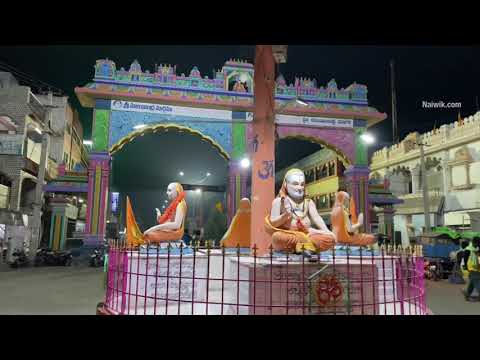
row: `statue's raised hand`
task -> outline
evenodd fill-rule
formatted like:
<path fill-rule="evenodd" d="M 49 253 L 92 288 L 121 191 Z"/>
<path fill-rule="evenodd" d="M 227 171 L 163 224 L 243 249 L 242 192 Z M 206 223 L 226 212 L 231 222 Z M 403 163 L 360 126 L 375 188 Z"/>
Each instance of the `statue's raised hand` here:
<path fill-rule="evenodd" d="M 364 220 L 363 215 L 363 213 L 360 213 L 358 216 L 358 220 L 357 224 L 362 225 L 363 225 Z"/>

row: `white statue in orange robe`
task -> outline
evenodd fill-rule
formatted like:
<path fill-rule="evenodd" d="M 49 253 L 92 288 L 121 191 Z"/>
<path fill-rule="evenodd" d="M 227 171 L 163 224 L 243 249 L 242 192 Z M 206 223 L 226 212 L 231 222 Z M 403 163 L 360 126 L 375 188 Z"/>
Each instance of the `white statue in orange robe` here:
<path fill-rule="evenodd" d="M 158 208 L 156 209 L 157 215 L 157 220 L 159 224 L 148 229 L 143 233 L 146 243 L 159 243 L 165 241 L 176 241 L 181 240 L 184 234 L 184 224 L 187 212 L 187 206 L 184 198 L 185 194 L 180 183 L 172 183 L 168 185 L 167 192 L 168 199 L 172 201 L 163 216 Z"/>
<path fill-rule="evenodd" d="M 184 225 L 187 212 L 187 206 L 184 198 L 185 194 L 180 183 L 170 183 L 167 189 L 167 196 L 172 202 L 166 210 L 164 216 L 157 208 L 157 221 L 159 224 L 148 229 L 142 234 L 135 219 L 130 200 L 127 196 L 127 211 L 126 215 L 127 221 L 127 237 L 126 235 L 128 247 L 136 247 L 146 243 L 158 243 L 172 241 L 177 241 L 181 240 L 184 234 Z"/>
<path fill-rule="evenodd" d="M 307 257 L 311 257 L 314 252 L 325 251 L 333 248 L 335 243 L 335 234 L 328 229 L 320 215 L 319 215 L 314 202 L 305 197 L 305 176 L 302 170 L 298 169 L 291 169 L 286 174 L 281 188 L 278 195 L 273 202 L 270 216 L 267 216 L 265 220 L 266 231 L 272 235 L 272 241 L 273 249 L 277 251 L 282 251 L 300 253 Z"/>

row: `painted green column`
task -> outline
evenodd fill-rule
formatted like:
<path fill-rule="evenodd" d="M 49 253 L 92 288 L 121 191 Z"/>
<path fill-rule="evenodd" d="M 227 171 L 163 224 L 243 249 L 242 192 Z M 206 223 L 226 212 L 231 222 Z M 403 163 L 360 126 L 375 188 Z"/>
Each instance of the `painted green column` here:
<path fill-rule="evenodd" d="M 95 106 L 92 133 L 93 150 L 89 155 L 88 178 L 88 192 L 86 222 L 86 234 L 84 238 L 84 245 L 94 247 L 103 243 L 105 233 L 109 186 L 110 168 L 109 141 L 110 111 L 110 100 L 97 100 Z"/>
<path fill-rule="evenodd" d="M 94 109 L 94 119 L 92 131 L 93 151 L 96 152 L 108 152 L 108 139 L 110 119 L 110 110 L 104 109 Z"/>
<path fill-rule="evenodd" d="M 355 128 L 355 165 L 367 166 L 368 164 L 368 148 L 364 141 L 363 142 L 360 136 L 366 132 L 366 128 L 361 127 L 359 128 Z"/>
<path fill-rule="evenodd" d="M 232 140 L 233 146 L 232 157 L 229 166 L 229 182 L 227 198 L 227 217 L 229 224 L 237 209 L 239 203 L 242 198 L 247 196 L 247 183 L 248 169 L 242 169 L 240 165 L 241 159 L 247 155 L 246 147 L 246 124 L 238 122 L 239 123 L 233 123 L 232 128 Z"/>
<path fill-rule="evenodd" d="M 367 144 L 361 139 L 361 135 L 366 131 L 366 123 L 362 122 L 362 126 L 354 127 L 355 135 L 355 163 L 348 167 L 344 173 L 345 184 L 350 195 L 355 201 L 358 213 L 363 213 L 364 217 L 364 222 L 363 231 L 370 231 L 370 213 L 369 190 L 368 188 L 369 184 L 368 150 Z"/>
<path fill-rule="evenodd" d="M 66 214 L 66 210 L 68 205 L 63 203 L 57 204 L 52 204 L 52 215 L 50 229 L 49 248 L 53 250 L 62 250 L 65 248 L 67 231 L 67 226 L 68 222 Z"/>

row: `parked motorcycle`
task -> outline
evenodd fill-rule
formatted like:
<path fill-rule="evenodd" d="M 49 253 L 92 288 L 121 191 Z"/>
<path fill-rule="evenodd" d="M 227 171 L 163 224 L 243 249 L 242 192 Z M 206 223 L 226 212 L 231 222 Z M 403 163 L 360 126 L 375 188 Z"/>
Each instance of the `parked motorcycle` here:
<path fill-rule="evenodd" d="M 16 249 L 12 254 L 13 261 L 9 265 L 13 268 L 25 267 L 28 266 L 30 262 L 24 250 Z"/>
<path fill-rule="evenodd" d="M 424 261 L 424 275 L 426 279 L 435 281 L 439 281 L 442 277 L 442 270 L 440 264 L 437 262 Z"/>
<path fill-rule="evenodd" d="M 34 266 L 71 266 L 73 258 L 71 251 L 54 251 L 50 249 L 38 249 L 34 261 Z"/>
<path fill-rule="evenodd" d="M 90 255 L 90 259 L 89 263 L 91 267 L 100 267 L 104 265 L 105 256 L 105 252 L 104 248 L 97 248 L 99 249 L 95 249 L 93 253 Z"/>

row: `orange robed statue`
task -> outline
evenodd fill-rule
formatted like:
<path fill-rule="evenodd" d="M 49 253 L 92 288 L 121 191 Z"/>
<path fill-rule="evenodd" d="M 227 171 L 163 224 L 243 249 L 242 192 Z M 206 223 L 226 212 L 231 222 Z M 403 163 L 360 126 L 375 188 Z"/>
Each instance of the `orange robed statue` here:
<path fill-rule="evenodd" d="M 377 240 L 376 236 L 372 234 L 360 233 L 358 231 L 363 224 L 363 213 L 358 214 L 358 220 L 356 214 L 356 209 L 354 200 L 350 198 L 349 194 L 343 191 L 339 191 L 336 195 L 336 200 L 331 215 L 332 227 L 337 239 L 338 244 L 342 244 L 356 246 L 366 246 L 375 243 Z M 349 204 L 349 211 L 346 204 Z M 351 214 L 351 222 L 349 218 Z"/>
<path fill-rule="evenodd" d="M 244 248 L 250 248 L 250 242 L 251 210 L 251 205 L 249 199 L 245 198 L 242 198 L 239 204 L 239 207 L 234 217 L 231 222 L 230 226 L 221 241 L 221 245 L 228 248 L 233 248 L 237 247 Z"/>
<path fill-rule="evenodd" d="M 267 233 L 271 234 L 273 249 L 279 251 L 302 253 L 305 257 L 310 258 L 316 252 L 329 250 L 333 248 L 335 244 L 335 235 L 328 229 L 316 208 L 315 203 L 305 196 L 305 176 L 302 170 L 298 169 L 291 169 L 286 174 L 281 188 L 278 195 L 274 200 L 272 204 L 271 214 L 265 218 L 265 226 Z"/>
<path fill-rule="evenodd" d="M 156 209 L 158 225 L 152 227 L 148 229 L 142 234 L 135 220 L 129 198 L 127 198 L 127 245 L 135 247 L 147 243 L 158 243 L 172 241 L 180 241 L 184 234 L 184 224 L 187 212 L 187 206 L 184 198 L 185 194 L 180 183 L 170 183 L 167 189 L 167 195 L 171 202 L 163 215 L 161 213 L 159 209 Z"/>

